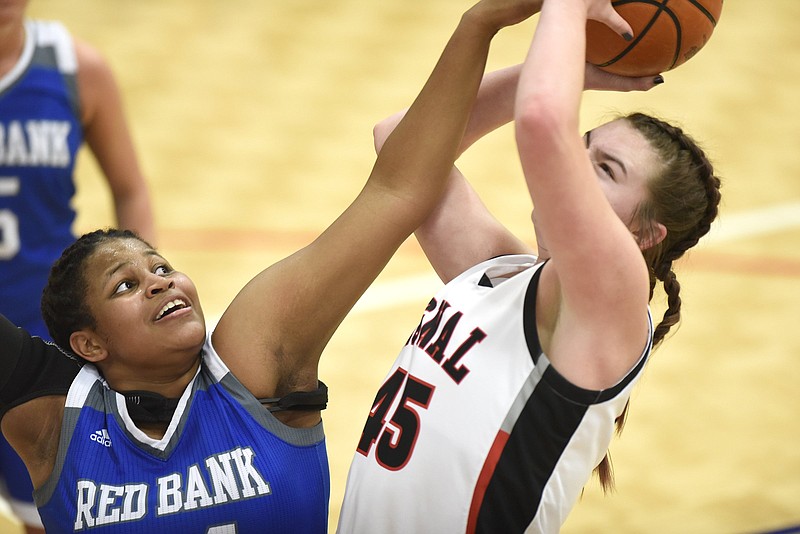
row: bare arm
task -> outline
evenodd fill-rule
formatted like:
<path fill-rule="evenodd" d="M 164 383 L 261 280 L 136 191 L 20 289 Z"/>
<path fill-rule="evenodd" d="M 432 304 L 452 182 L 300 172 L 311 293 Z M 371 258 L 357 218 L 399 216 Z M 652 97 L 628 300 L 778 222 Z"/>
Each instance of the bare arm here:
<path fill-rule="evenodd" d="M 110 187 L 117 219 L 117 225 L 121 228 L 134 230 L 154 246 L 156 238 L 150 198 L 147 184 L 141 171 L 130 132 L 127 125 L 121 96 L 110 67 L 97 51 L 85 43 L 76 40 L 75 44 L 78 61 L 78 85 L 81 104 L 81 118 L 87 142 Z"/>
<path fill-rule="evenodd" d="M 443 282 L 447 282 L 471 266 L 481 261 L 501 254 L 530 252 L 530 248 L 505 228 L 489 211 L 460 171 L 454 166 L 451 170 L 444 194 L 433 212 L 415 232 L 416 237 L 433 267 Z M 513 117 L 514 95 L 521 65 L 515 65 L 487 74 L 482 80 L 459 151 L 459 155 L 484 136 L 511 121 Z M 391 132 L 405 112 L 400 112 L 381 122 L 375 129 L 375 150 L 380 151 L 384 140 Z"/>
<path fill-rule="evenodd" d="M 546 312 L 555 320 L 548 354 L 556 367 L 580 386 L 596 388 L 610 386 L 628 370 L 645 345 L 647 328 L 645 310 L 649 296 L 648 274 L 640 250 L 626 227 L 612 209 L 601 188 L 579 132 L 579 105 L 584 84 L 585 26 L 588 15 L 614 21 L 619 32 L 630 30 L 619 23 L 606 0 L 545 0 L 540 20 L 520 78 L 515 111 L 516 136 L 523 170 L 536 211 L 536 225 L 546 238 L 552 260 L 541 280 L 559 295 Z"/>
<path fill-rule="evenodd" d="M 399 246 L 429 214 L 442 194 L 448 174 L 457 155 L 472 104 L 483 73 L 491 39 L 500 28 L 524 20 L 539 8 L 539 0 L 482 0 L 463 15 L 427 82 L 403 119 L 383 146 L 365 186 L 351 205 L 310 245 L 262 272 L 242 290 L 222 317 L 213 337 L 216 348 L 237 376 L 255 395 L 281 395 L 295 389 L 311 389 L 316 386 L 318 361 L 323 349 L 346 314 L 383 268 Z"/>
<path fill-rule="evenodd" d="M 417 230 L 415 234 L 433 267 L 443 281 L 447 282 L 468 268 L 484 260 L 504 254 L 533 253 L 531 246 L 515 236 L 491 214 L 460 171 L 455 166 L 451 171 L 445 195 L 430 216 Z M 513 119 L 515 98 L 521 65 L 514 65 L 488 74 L 483 78 L 459 152 L 460 155 L 479 139 Z M 625 91 L 646 90 L 653 87 L 652 78 L 627 78 L 606 73 L 586 63 L 585 89 Z M 406 112 L 402 111 L 391 116 L 376 126 L 374 134 L 376 150 L 380 151 L 384 141 Z M 541 238 L 537 233 L 538 256 L 548 257 Z"/>

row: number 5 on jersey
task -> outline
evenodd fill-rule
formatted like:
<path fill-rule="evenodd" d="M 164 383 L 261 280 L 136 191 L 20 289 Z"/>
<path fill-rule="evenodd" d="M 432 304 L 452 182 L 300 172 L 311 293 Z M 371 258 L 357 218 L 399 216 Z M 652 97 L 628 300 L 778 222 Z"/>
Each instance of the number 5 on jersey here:
<path fill-rule="evenodd" d="M 379 464 L 389 470 L 401 470 L 411 457 L 420 429 L 419 415 L 415 408 L 428 409 L 435 387 L 408 374 L 405 370 L 398 368 L 386 381 L 378 391 L 357 448 L 358 452 L 367 456 L 374 445 L 376 446 L 375 457 Z M 387 415 L 399 393 L 401 396 L 387 424 Z"/>
<path fill-rule="evenodd" d="M 18 222 L 17 218 L 11 210 L 5 209 L 0 209 L 0 260 L 10 260 L 20 251 L 20 242 Z M 0 196 L 14 196 L 18 194 L 20 185 L 18 177 L 0 177 Z"/>

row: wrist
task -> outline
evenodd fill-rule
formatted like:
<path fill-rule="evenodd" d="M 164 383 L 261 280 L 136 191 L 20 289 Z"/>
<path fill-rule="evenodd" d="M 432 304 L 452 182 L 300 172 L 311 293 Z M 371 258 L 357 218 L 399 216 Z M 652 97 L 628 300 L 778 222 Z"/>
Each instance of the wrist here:
<path fill-rule="evenodd" d="M 459 28 L 463 31 L 471 34 L 477 37 L 482 37 L 491 40 L 500 30 L 502 26 L 496 23 L 486 16 L 485 10 L 480 3 L 472 7 L 463 14 L 459 23 Z"/>

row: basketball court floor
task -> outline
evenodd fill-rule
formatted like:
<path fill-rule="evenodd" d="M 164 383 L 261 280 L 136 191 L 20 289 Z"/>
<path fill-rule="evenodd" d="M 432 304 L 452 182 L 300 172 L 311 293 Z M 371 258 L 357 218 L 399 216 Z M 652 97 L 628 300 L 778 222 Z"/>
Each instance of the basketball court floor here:
<path fill-rule="evenodd" d="M 627 427 L 611 445 L 618 490 L 605 498 L 594 480 L 563 527 L 563 533 L 637 533 L 739 534 L 768 532 L 800 525 L 800 103 L 800 4 L 797 0 L 727 1 L 712 40 L 691 62 L 665 75 L 666 83 L 645 94 L 586 93 L 583 118 L 586 129 L 618 112 L 644 110 L 678 122 L 703 143 L 724 181 L 722 216 L 711 236 L 678 265 L 685 317 L 678 331 L 656 352 L 633 397 Z M 207 317 L 217 317 L 238 289 L 258 271 L 310 241 L 334 219 L 360 189 L 373 163 L 372 124 L 412 102 L 469 0 L 270 0 L 141 0 L 125 2 L 102 0 L 33 0 L 29 13 L 42 18 L 56 18 L 104 52 L 117 74 L 142 162 L 151 184 L 162 252 L 198 285 Z M 335 527 L 349 463 L 375 391 L 438 283 L 413 239 L 408 241 L 339 329 L 323 357 L 321 377 L 330 387 L 330 408 L 324 412 L 332 474 L 331 532 Z M 484 139 L 459 164 L 501 219 L 532 242 L 529 202 L 519 171 L 511 130 L 507 127 Z M 93 160 L 85 153 L 79 163 L 78 232 L 113 224 L 108 195 Z M 489 69 L 522 61 L 536 19 L 501 33 L 493 45 Z M 0 518 L 0 534 L 21 532 L 12 520 Z"/>

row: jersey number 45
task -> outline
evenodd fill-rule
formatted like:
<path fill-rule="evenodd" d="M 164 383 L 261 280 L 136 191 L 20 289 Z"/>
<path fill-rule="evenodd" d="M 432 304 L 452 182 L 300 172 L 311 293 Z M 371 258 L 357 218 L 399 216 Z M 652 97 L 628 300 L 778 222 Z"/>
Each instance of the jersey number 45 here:
<path fill-rule="evenodd" d="M 401 470 L 410 459 L 420 431 L 420 421 L 417 409 L 428 409 L 435 387 L 410 375 L 403 368 L 398 368 L 386 381 L 378 391 L 356 450 L 367 457 L 372 447 L 376 445 L 375 458 L 379 464 L 388 470 Z M 387 422 L 387 417 L 392 406 L 396 407 Z M 399 395 L 399 402 L 395 402 Z"/>

